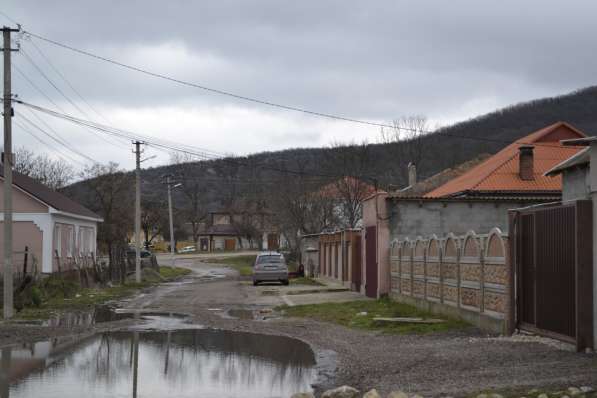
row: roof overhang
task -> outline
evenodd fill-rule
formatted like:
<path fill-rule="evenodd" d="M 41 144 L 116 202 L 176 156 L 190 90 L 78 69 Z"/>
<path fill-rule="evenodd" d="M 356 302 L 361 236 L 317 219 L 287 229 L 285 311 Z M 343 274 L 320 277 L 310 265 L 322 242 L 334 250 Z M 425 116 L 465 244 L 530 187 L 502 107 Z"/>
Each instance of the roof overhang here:
<path fill-rule="evenodd" d="M 50 207 L 50 214 L 58 215 L 62 215 L 71 218 L 95 222 L 104 222 L 103 218 L 88 217 L 88 216 L 81 215 L 58 210 L 54 208 Z"/>
<path fill-rule="evenodd" d="M 559 174 L 563 172 L 564 170 L 572 168 L 586 165 L 590 163 L 590 157 L 589 148 L 587 147 L 578 152 L 574 155 L 560 163 L 555 166 L 543 174 L 546 176 L 554 176 Z"/>
<path fill-rule="evenodd" d="M 597 136 L 590 136 L 590 137 L 571 139 L 562 140 L 560 141 L 562 145 L 569 146 L 590 146 L 592 143 L 597 142 Z"/>

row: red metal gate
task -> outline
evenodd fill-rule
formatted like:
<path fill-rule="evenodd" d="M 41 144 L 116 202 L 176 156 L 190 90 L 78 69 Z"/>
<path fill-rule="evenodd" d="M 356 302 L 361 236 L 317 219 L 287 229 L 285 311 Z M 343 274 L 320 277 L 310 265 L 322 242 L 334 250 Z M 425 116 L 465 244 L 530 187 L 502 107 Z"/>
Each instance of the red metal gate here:
<path fill-rule="evenodd" d="M 378 282 L 377 259 L 376 226 L 366 227 L 365 241 L 366 241 L 365 247 L 366 251 L 366 270 L 365 293 L 367 297 L 377 298 Z"/>
<path fill-rule="evenodd" d="M 352 263 L 352 282 L 353 280 L 355 290 L 360 292 L 361 286 L 362 273 L 361 264 L 362 260 L 361 245 L 361 240 L 356 238 L 351 246 L 353 250 L 352 255 L 353 260 Z"/>
<path fill-rule="evenodd" d="M 539 206 L 513 211 L 511 229 L 513 237 L 513 258 L 515 263 L 516 285 L 516 323 L 519 328 L 576 343 L 578 349 L 593 346 L 592 320 L 592 203 L 588 201 L 577 201 L 564 204 Z"/>

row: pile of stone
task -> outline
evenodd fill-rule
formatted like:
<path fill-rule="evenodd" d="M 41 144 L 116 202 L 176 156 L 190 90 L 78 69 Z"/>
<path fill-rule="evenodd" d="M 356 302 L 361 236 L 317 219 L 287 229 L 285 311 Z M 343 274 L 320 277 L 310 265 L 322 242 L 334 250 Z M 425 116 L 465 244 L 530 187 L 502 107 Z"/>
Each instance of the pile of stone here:
<path fill-rule="evenodd" d="M 375 388 L 362 395 L 359 390 L 349 386 L 343 386 L 330 390 L 326 391 L 319 397 L 322 398 L 382 398 Z M 410 396 L 401 391 L 390 392 L 387 398 L 424 398 L 419 395 L 414 395 Z M 314 393 L 298 393 L 291 396 L 291 398 L 315 398 Z"/>
<path fill-rule="evenodd" d="M 525 394 L 521 394 L 521 398 L 597 398 L 597 392 L 591 387 L 584 386 L 582 387 L 570 387 L 565 390 L 555 392 L 547 393 L 534 389 Z M 362 395 L 359 390 L 349 386 L 343 386 L 324 392 L 319 398 L 382 398 L 375 388 Z M 409 395 L 401 391 L 394 391 L 387 395 L 386 398 L 424 398 L 419 394 Z M 476 395 L 476 398 L 504 398 L 501 394 L 493 393 L 484 393 Z M 291 398 L 315 398 L 314 393 L 298 393 L 291 396 Z"/>

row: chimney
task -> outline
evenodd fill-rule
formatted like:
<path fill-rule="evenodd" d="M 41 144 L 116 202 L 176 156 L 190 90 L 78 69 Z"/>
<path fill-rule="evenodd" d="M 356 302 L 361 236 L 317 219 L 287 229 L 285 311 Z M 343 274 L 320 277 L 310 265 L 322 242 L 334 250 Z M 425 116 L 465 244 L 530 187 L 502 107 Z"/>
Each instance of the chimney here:
<path fill-rule="evenodd" d="M 519 175 L 521 179 L 527 181 L 534 180 L 534 147 L 530 145 L 521 145 L 519 148 Z"/>
<path fill-rule="evenodd" d="M 408 165 L 408 182 L 411 187 L 415 185 L 417 181 L 417 178 L 416 167 L 414 163 L 410 162 Z"/>

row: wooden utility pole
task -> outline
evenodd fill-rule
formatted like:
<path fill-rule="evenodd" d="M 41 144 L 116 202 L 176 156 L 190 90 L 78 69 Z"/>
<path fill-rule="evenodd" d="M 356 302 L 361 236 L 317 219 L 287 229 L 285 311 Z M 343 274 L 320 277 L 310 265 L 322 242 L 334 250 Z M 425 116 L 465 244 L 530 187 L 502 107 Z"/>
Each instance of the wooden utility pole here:
<path fill-rule="evenodd" d="M 135 209 L 135 279 L 137 283 L 141 283 L 141 260 L 140 256 L 141 246 L 141 238 L 140 234 L 141 226 L 141 196 L 140 179 L 141 151 L 140 147 L 142 143 L 139 141 L 134 141 L 136 160 L 136 176 Z"/>
<path fill-rule="evenodd" d="M 12 317 L 14 312 L 13 307 L 13 260 L 12 251 L 13 215 L 12 192 L 12 167 L 14 162 L 12 152 L 12 104 L 11 81 L 11 52 L 17 50 L 11 48 L 11 32 L 17 32 L 19 29 L 13 29 L 5 26 L 2 28 L 3 36 L 4 70 L 3 113 L 4 125 L 3 173 L 4 171 L 4 207 L 3 212 L 4 240 L 3 245 L 4 253 L 3 276 L 3 315 L 4 319 L 8 319 Z"/>

